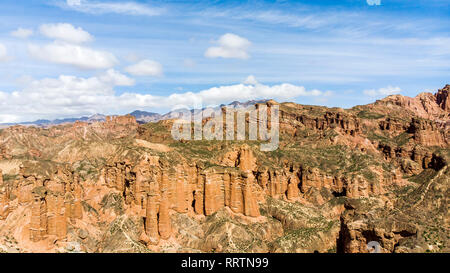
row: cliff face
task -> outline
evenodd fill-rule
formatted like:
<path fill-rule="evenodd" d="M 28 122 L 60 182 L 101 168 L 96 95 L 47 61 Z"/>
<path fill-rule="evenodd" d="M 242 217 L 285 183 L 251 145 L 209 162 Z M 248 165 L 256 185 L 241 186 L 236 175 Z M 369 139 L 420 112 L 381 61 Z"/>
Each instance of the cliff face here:
<path fill-rule="evenodd" d="M 445 134 L 433 121 L 417 119 L 413 118 L 408 131 L 413 134 L 413 138 L 417 144 L 420 144 L 426 146 L 446 146 L 448 143 L 448 139 L 446 139 Z"/>
<path fill-rule="evenodd" d="M 234 212 L 253 217 L 259 216 L 259 210 L 255 194 L 257 190 L 256 180 L 251 171 L 244 168 L 248 165 L 245 158 L 253 156 L 248 148 L 241 150 L 245 156 L 240 158 L 239 166 L 243 166 L 244 171 L 233 168 L 225 168 L 217 170 L 208 169 L 203 166 L 194 164 L 190 165 L 186 162 L 176 165 L 171 165 L 158 157 L 148 157 L 134 165 L 128 162 L 115 162 L 107 165 L 102 171 L 100 179 L 108 187 L 119 191 L 124 197 L 124 201 L 141 216 L 146 218 L 146 228 L 150 236 L 156 235 L 159 228 L 163 227 L 164 231 L 159 230 L 159 235 L 170 234 L 170 227 L 166 218 L 168 209 L 181 213 L 188 213 L 206 216 L 210 215 L 227 206 Z"/>
<path fill-rule="evenodd" d="M 444 111 L 449 112 L 450 110 L 450 94 L 449 96 L 450 90 L 450 85 L 446 85 L 443 89 L 440 89 L 436 95 L 436 101 L 437 103 Z"/>
<path fill-rule="evenodd" d="M 0 171 L 0 185 L 2 185 L 0 189 L 0 220 L 2 220 L 6 219 L 8 215 L 10 210 L 9 206 L 10 196 L 8 187 L 4 185 L 3 180 L 3 175 L 1 169 Z"/>
<path fill-rule="evenodd" d="M 446 202 L 442 202 L 441 197 L 449 194 L 448 187 L 450 180 L 450 173 L 447 165 L 439 171 L 432 174 L 429 180 L 425 180 L 418 188 L 393 201 L 389 204 L 384 204 L 378 200 L 347 200 L 345 212 L 341 216 L 341 226 L 337 244 L 338 251 L 353 253 L 374 251 L 368 247 L 368 242 L 378 242 L 379 252 L 438 252 L 442 251 L 447 252 L 448 242 L 444 234 L 448 234 L 448 225 L 444 224 L 448 221 L 448 210 Z"/>
<path fill-rule="evenodd" d="M 18 180 L 17 186 L 12 189 L 12 194 L 17 196 L 18 206 L 30 207 L 31 213 L 31 217 L 29 225 L 29 239 L 33 242 L 37 242 L 49 236 L 61 239 L 65 239 L 67 234 L 67 224 L 75 219 L 82 219 L 83 211 L 82 204 L 83 194 L 83 190 L 80 184 L 78 175 L 64 168 L 60 168 L 48 178 L 37 175 L 30 175 L 21 171 Z"/>
<path fill-rule="evenodd" d="M 270 107 L 275 104 L 280 107 L 280 142 L 278 151 L 262 152 L 257 141 L 175 141 L 170 134 L 172 120 L 139 125 L 133 116 L 107 117 L 105 122 L 86 123 L 80 122 L 46 128 L 15 126 L 0 130 L 0 251 L 47 252 L 211 252 L 369 252 L 368 243 L 376 240 L 382 252 L 405 252 L 448 251 L 448 226 L 444 204 L 448 195 L 449 129 L 450 125 L 448 92 L 450 87 L 446 86 L 435 94 L 423 93 L 414 98 L 391 96 L 372 104 L 346 109 L 320 107 L 270 101 L 256 104 Z"/>

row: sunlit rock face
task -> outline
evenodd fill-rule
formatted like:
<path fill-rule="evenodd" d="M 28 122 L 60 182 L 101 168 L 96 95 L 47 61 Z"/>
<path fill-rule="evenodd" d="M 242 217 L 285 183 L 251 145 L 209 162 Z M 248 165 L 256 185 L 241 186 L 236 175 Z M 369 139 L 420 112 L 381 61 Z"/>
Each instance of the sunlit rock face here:
<path fill-rule="evenodd" d="M 270 101 L 258 103 L 256 107 L 278 105 L 280 110 L 280 141 L 278 150 L 267 152 L 260 151 L 261 141 L 176 141 L 171 136 L 172 119 L 138 125 L 133 116 L 107 117 L 105 121 L 88 123 L 80 122 L 43 128 L 13 126 L 0 131 L 0 253 L 13 248 L 22 252 L 332 252 L 370 252 L 369 243 L 376 240 L 382 252 L 448 252 L 448 226 L 446 222 L 446 201 L 449 178 L 449 85 L 434 94 L 423 93 L 414 98 L 395 95 L 373 103 L 348 109 L 320 107 Z"/>

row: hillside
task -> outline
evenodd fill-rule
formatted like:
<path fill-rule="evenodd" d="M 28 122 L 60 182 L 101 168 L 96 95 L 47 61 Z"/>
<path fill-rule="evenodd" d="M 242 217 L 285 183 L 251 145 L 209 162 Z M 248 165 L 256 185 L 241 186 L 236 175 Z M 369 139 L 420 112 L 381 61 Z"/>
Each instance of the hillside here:
<path fill-rule="evenodd" d="M 434 94 L 424 92 L 413 98 L 397 95 L 388 97 L 370 104 L 346 109 L 304 105 L 288 102 L 256 101 L 251 104 L 269 106 L 278 105 L 280 110 L 280 142 L 277 151 L 260 152 L 261 141 L 221 141 L 217 140 L 175 141 L 171 134 L 173 121 L 158 114 L 136 111 L 133 115 L 106 117 L 104 121 L 76 121 L 44 128 L 16 125 L 0 130 L 0 252 L 326 252 L 368 252 L 367 244 L 372 241 L 378 242 L 382 252 L 449 252 L 448 198 L 450 150 L 450 84 Z M 152 122 L 142 123 L 136 121 L 136 117 L 144 117 Z"/>

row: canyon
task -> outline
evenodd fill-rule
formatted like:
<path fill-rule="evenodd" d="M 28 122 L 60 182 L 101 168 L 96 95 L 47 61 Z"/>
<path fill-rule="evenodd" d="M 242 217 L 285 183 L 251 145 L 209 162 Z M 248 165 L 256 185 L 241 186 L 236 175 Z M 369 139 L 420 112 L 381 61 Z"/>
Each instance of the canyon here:
<path fill-rule="evenodd" d="M 278 150 L 265 152 L 259 150 L 259 141 L 173 140 L 171 130 L 174 120 L 169 118 L 143 123 L 131 115 L 107 117 L 103 120 L 70 122 L 43 128 L 32 126 L 14 125 L 0 130 L 0 252 L 248 252 L 252 253 L 321 252 L 370 252 L 366 245 L 372 241 L 379 243 L 382 252 L 449 252 L 448 238 L 449 230 L 448 198 L 450 147 L 450 84 L 434 93 L 422 93 L 413 98 L 395 95 L 368 104 L 346 109 L 304 105 L 289 102 L 279 103 L 272 100 L 252 102 L 257 105 L 279 106 L 280 141 Z"/>

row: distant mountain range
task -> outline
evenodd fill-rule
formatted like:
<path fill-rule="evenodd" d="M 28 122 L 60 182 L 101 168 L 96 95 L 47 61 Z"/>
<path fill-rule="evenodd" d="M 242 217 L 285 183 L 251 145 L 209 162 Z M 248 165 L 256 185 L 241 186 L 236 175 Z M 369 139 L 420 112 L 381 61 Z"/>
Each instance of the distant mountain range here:
<path fill-rule="evenodd" d="M 77 121 L 81 121 L 90 123 L 94 122 L 98 122 L 105 121 L 107 115 L 99 114 L 95 114 L 91 116 L 86 116 L 75 118 L 69 118 L 50 120 L 45 119 L 41 119 L 34 121 L 29 122 L 9 123 L 0 123 L 0 128 L 16 125 L 21 125 L 42 127 L 46 127 L 68 123 L 73 123 Z M 137 122 L 142 123 L 155 122 L 172 118 L 179 116 L 179 114 L 183 112 L 183 110 L 178 110 L 169 112 L 165 114 L 161 114 L 157 113 L 138 110 L 136 110 L 128 114 L 136 118 Z M 215 111 L 220 110 L 222 106 L 227 106 L 235 108 L 244 107 L 258 103 L 262 103 L 268 100 L 250 100 L 252 101 L 242 102 L 235 101 L 227 105 L 223 104 L 214 108 Z M 190 110 L 193 114 L 194 110 Z"/>

